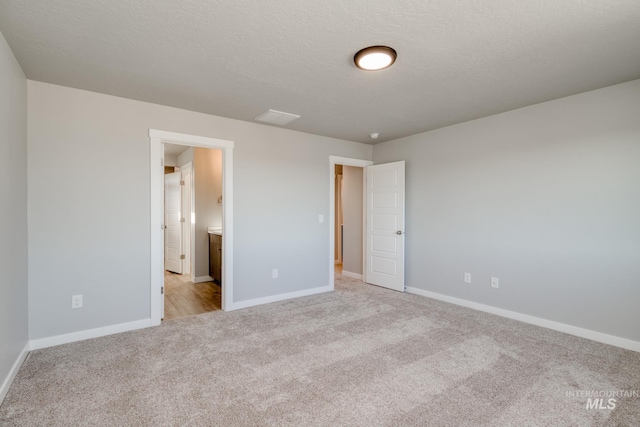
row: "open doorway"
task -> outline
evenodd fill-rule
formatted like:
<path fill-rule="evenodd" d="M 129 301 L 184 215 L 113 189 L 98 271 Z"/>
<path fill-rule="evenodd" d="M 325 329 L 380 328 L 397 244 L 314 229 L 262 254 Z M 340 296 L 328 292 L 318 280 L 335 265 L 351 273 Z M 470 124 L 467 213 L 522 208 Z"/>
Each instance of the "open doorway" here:
<path fill-rule="evenodd" d="M 165 286 L 163 319 L 168 320 L 222 309 L 222 290 L 221 263 L 222 255 L 222 182 L 223 170 L 221 150 L 164 143 L 164 180 L 165 184 L 164 199 L 164 268 L 164 278 Z"/>
<path fill-rule="evenodd" d="M 346 252 L 344 241 L 347 234 L 344 229 L 338 229 L 341 220 L 344 224 L 344 204 L 346 200 L 357 196 L 345 196 L 344 181 L 344 166 L 354 166 L 363 170 L 362 181 L 362 219 L 363 233 L 361 274 L 347 270 L 346 276 L 342 270 L 339 278 L 348 277 L 378 286 L 401 292 L 405 291 L 404 273 L 405 219 L 405 160 L 376 165 L 372 165 L 371 161 L 330 156 L 330 209 L 331 213 L 329 255 L 330 253 L 330 287 L 335 290 L 336 262 L 340 260 L 335 255 L 339 244 L 343 245 L 341 249 L 343 264 Z M 343 176 L 340 181 L 336 176 L 336 169 L 340 169 L 339 165 L 342 165 Z M 342 205 L 342 213 L 334 214 L 337 204 Z M 337 193 L 341 194 L 339 203 L 337 199 Z"/>
<path fill-rule="evenodd" d="M 335 255 L 336 273 L 341 275 L 359 280 L 363 279 L 363 167 L 335 164 L 335 210 L 334 214 L 335 242 Z"/>
<path fill-rule="evenodd" d="M 234 142 L 230 141 L 193 135 L 149 129 L 150 145 L 150 179 L 151 213 L 150 217 L 151 245 L 150 315 L 151 325 L 159 325 L 164 315 L 165 289 L 165 272 L 164 243 L 165 239 L 164 190 L 165 144 L 176 145 L 195 149 L 202 148 L 218 150 L 222 160 L 222 194 L 217 196 L 215 203 L 219 203 L 222 214 L 221 227 L 214 224 L 207 225 L 204 233 L 193 233 L 191 241 L 191 265 L 190 274 L 194 283 L 203 277 L 204 281 L 211 280 L 211 275 L 208 271 L 208 250 L 206 250 L 207 262 L 199 263 L 194 260 L 198 254 L 195 248 L 199 241 L 208 246 L 209 227 L 224 235 L 221 245 L 220 269 L 221 295 L 221 310 L 231 310 L 235 308 L 233 302 L 233 151 Z M 195 206 L 191 220 L 198 224 Z M 195 161 L 192 160 L 192 167 L 196 167 Z M 197 174 L 192 170 L 192 177 Z M 203 267 L 206 273 L 201 273 Z M 194 193 L 194 199 L 198 197 Z"/>
<path fill-rule="evenodd" d="M 372 164 L 372 161 L 330 156 L 330 177 L 331 181 L 330 192 L 330 205 L 331 209 L 330 234 L 330 284 L 334 289 L 336 279 L 348 278 L 363 281 L 364 263 L 364 213 L 364 168 Z"/>

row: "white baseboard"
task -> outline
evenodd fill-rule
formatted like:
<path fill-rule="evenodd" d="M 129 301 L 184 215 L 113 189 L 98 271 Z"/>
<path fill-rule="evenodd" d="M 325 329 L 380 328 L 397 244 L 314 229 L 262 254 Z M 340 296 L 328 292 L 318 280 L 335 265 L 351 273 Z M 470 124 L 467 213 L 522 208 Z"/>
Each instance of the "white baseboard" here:
<path fill-rule="evenodd" d="M 194 284 L 196 283 L 200 283 L 214 281 L 213 277 L 209 276 L 203 276 L 199 277 L 193 277 L 193 280 L 192 280 Z"/>
<path fill-rule="evenodd" d="M 7 394 L 9 389 L 19 370 L 22 364 L 26 358 L 30 350 L 30 346 L 28 341 L 20 354 L 12 366 L 7 376 L 0 387 L 0 403 L 1 405 Z"/>
<path fill-rule="evenodd" d="M 226 311 L 230 311 L 260 305 L 291 299 L 333 291 L 333 287 L 329 286 L 321 287 L 305 290 L 271 296 L 238 302 L 234 302 L 231 308 L 227 308 Z"/>
<path fill-rule="evenodd" d="M 474 302 L 433 292 L 407 286 L 406 291 L 410 293 L 446 302 L 485 312 L 535 325 L 576 336 L 634 351 L 640 352 L 640 342 L 598 332 L 541 318 Z"/>
<path fill-rule="evenodd" d="M 359 274 L 343 270 L 342 273 L 343 276 L 359 280 L 363 280 L 363 278 L 362 274 Z"/>
<path fill-rule="evenodd" d="M 145 319 L 136 321 L 108 326 L 104 327 L 87 330 L 32 340 L 30 342 L 30 350 L 34 350 L 90 339 L 129 331 L 149 327 L 151 326 L 151 319 Z"/>

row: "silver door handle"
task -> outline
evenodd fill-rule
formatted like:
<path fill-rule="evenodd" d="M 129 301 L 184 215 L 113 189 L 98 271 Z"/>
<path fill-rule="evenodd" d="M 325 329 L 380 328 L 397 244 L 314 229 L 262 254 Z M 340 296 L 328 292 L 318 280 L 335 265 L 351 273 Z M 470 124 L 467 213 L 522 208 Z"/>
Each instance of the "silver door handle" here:
<path fill-rule="evenodd" d="M 398 235 L 402 235 L 403 233 L 403 232 L 399 230 L 395 233 Z"/>

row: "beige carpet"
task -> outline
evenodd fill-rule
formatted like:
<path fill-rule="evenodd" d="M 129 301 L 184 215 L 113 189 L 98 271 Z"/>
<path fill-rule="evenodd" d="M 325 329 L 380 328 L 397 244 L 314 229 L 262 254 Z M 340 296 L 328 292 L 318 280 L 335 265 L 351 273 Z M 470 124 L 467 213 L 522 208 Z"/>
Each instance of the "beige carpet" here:
<path fill-rule="evenodd" d="M 338 280 L 335 292 L 227 313 L 215 312 L 167 322 L 161 326 L 32 352 L 22 367 L 0 409 L 1 426 L 191 426 L 210 425 L 375 426 L 545 426 L 640 426 L 640 354 L 417 296 L 397 293 L 346 279 Z M 585 392 L 612 393 L 623 389 L 636 396 L 618 396 L 613 409 L 588 409 Z"/>

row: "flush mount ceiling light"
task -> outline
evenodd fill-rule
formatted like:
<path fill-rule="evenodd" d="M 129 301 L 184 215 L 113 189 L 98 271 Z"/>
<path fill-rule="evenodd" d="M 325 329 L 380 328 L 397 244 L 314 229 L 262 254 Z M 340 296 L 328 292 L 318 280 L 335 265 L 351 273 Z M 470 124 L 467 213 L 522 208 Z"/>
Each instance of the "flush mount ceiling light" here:
<path fill-rule="evenodd" d="M 372 46 L 363 49 L 357 52 L 354 57 L 355 64 L 358 68 L 369 71 L 381 70 L 390 66 L 394 63 L 397 57 L 397 54 L 395 50 L 386 46 Z"/>

